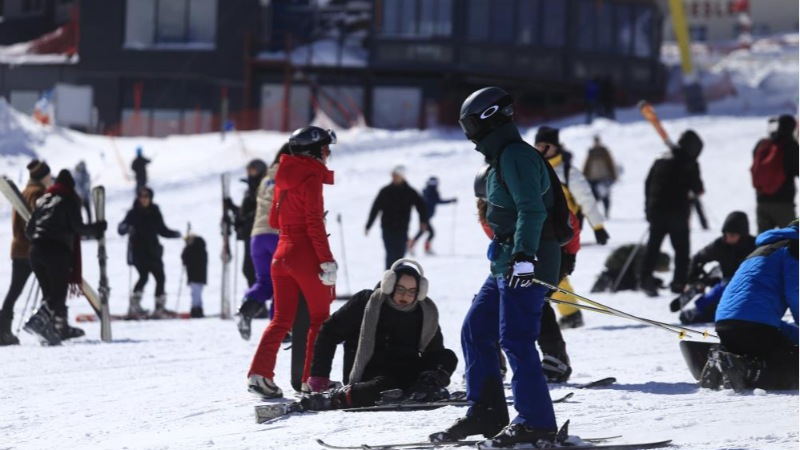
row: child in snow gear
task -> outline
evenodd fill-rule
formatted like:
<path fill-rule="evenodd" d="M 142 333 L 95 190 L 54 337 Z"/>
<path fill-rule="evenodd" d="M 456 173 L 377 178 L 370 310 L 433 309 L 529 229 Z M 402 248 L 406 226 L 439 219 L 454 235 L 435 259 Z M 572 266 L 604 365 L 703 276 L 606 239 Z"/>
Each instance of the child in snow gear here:
<path fill-rule="evenodd" d="M 263 397 L 282 397 L 282 392 L 273 381 L 275 364 L 280 344 L 294 323 L 300 294 L 305 298 L 310 318 L 310 324 L 307 336 L 306 359 L 302 383 L 306 382 L 310 373 L 314 343 L 320 327 L 329 315 L 330 302 L 336 297 L 334 291 L 337 267 L 330 250 L 324 223 L 323 184 L 333 184 L 333 172 L 327 169 L 326 163 L 330 153 L 330 145 L 336 143 L 335 133 L 313 126 L 297 129 L 289 139 L 290 153 L 282 155 L 276 176 L 274 196 L 269 215 L 269 226 L 280 231 L 278 246 L 273 259 L 272 274 L 276 310 L 274 318 L 263 334 L 248 374 L 248 390 Z"/>
<path fill-rule="evenodd" d="M 30 264 L 42 289 L 43 297 L 42 305 L 24 326 L 25 330 L 39 336 L 46 345 L 58 345 L 64 340 L 79 337 L 85 334 L 82 330 L 68 325 L 66 299 L 68 294 L 78 295 L 82 293 L 81 258 L 81 236 L 101 237 L 106 228 L 106 222 L 99 222 L 89 225 L 83 224 L 80 208 L 80 200 L 75 191 L 74 181 L 69 171 L 61 170 L 53 185 L 47 188 L 46 194 L 38 200 L 25 232 L 30 244 Z"/>
<path fill-rule="evenodd" d="M 649 237 L 640 273 L 641 289 L 649 296 L 654 297 L 658 295 L 658 286 L 652 274 L 661 245 L 665 237 L 669 234 L 675 253 L 675 263 L 673 279 L 669 286 L 674 293 L 682 292 L 687 280 L 689 265 L 690 246 L 689 227 L 690 209 L 692 205 L 690 195 L 703 195 L 704 189 L 700 174 L 700 169 L 697 159 L 703 149 L 703 142 L 693 130 L 687 130 L 681 136 L 676 146 L 667 154 L 656 160 L 651 169 L 645 182 L 646 216 L 650 226 Z"/>
<path fill-rule="evenodd" d="M 145 188 L 147 184 L 148 177 L 147 176 L 147 166 L 151 161 L 143 156 L 143 152 L 141 147 L 137 147 L 136 152 L 136 157 L 133 161 L 131 167 L 135 175 L 136 183 L 136 192 L 138 193 L 140 189 Z"/>
<path fill-rule="evenodd" d="M 13 345 L 18 345 L 20 340 L 11 332 L 11 326 L 14 314 L 14 306 L 26 283 L 32 271 L 29 259 L 29 243 L 25 235 L 25 221 L 13 210 L 12 217 L 13 236 L 11 246 L 11 257 L 12 263 L 11 284 L 0 311 L 0 346 Z M 34 210 L 36 201 L 45 194 L 45 190 L 51 185 L 52 179 L 49 166 L 45 162 L 34 160 L 27 166 L 30 178 L 22 194 L 30 210 Z"/>
<path fill-rule="evenodd" d="M 436 211 L 437 205 L 453 203 L 457 202 L 457 198 L 447 199 L 442 199 L 438 191 L 438 186 L 439 182 L 438 177 L 430 177 L 422 194 L 426 209 L 428 220 L 427 228 L 428 236 L 425 243 L 425 250 L 426 254 L 432 254 L 432 241 L 435 235 L 435 231 L 432 225 L 431 221 Z M 409 252 L 413 254 L 413 250 L 416 243 L 422 237 L 426 230 L 421 228 L 417 234 L 408 244 Z"/>
<path fill-rule="evenodd" d="M 378 215 L 381 212 L 381 225 L 384 244 L 386 252 L 385 267 L 387 271 L 395 261 L 404 257 L 407 249 L 408 241 L 408 230 L 412 206 L 416 208 L 419 216 L 421 231 L 426 231 L 428 226 L 428 217 L 424 201 L 416 191 L 407 184 L 405 177 L 405 167 L 401 165 L 395 167 L 391 172 L 392 182 L 381 189 L 372 206 L 365 229 L 366 236 Z"/>
<path fill-rule="evenodd" d="M 487 221 L 495 235 L 490 250 L 491 272 L 472 304 L 462 327 L 462 341 L 466 370 L 467 399 L 472 405 L 465 416 L 445 431 L 430 436 L 432 441 L 458 440 L 478 434 L 491 438 L 494 445 L 508 446 L 521 442 L 554 441 L 557 430 L 555 415 L 536 346 L 542 321 L 545 289 L 531 280 L 540 276 L 539 266 L 550 262 L 550 279 L 557 282 L 561 243 L 555 239 L 541 239 L 547 231 L 544 226 L 554 199 L 547 163 L 536 150 L 524 142 L 512 121 L 514 107 L 511 97 L 500 88 L 490 87 L 475 92 L 463 102 L 459 122 L 464 132 L 490 165 L 486 186 L 488 207 Z M 514 375 L 512 389 L 517 416 L 510 425 L 496 348 L 498 340 L 509 359 Z"/>
<path fill-rule="evenodd" d="M 770 133 L 768 138 L 760 140 L 753 151 L 753 162 L 751 168 L 752 182 L 757 194 L 757 218 L 758 232 L 762 233 L 767 230 L 782 226 L 795 218 L 795 209 L 794 200 L 796 191 L 794 179 L 798 177 L 798 143 L 794 136 L 796 125 L 795 119 L 789 115 L 783 115 L 778 118 L 770 118 L 769 123 Z"/>
<path fill-rule="evenodd" d="M 207 281 L 207 267 L 208 257 L 206 249 L 206 244 L 203 238 L 197 235 L 189 233 L 185 238 L 186 244 L 182 252 L 181 257 L 183 263 L 186 269 L 187 283 L 191 292 L 192 303 L 190 314 L 191 318 L 204 318 L 202 295 L 202 291 Z"/>
<path fill-rule="evenodd" d="M 776 230 L 769 230 L 759 235 L 756 240 L 757 249 L 740 265 L 724 293 L 717 309 L 715 328 L 722 344 L 709 351 L 709 359 L 701 375 L 701 386 L 714 389 L 731 387 L 737 392 L 754 388 L 782 390 L 798 388 L 798 275 L 798 225 L 796 219 L 789 227 Z M 782 318 L 788 308 L 791 312 L 794 323 L 783 322 Z"/>
<path fill-rule="evenodd" d="M 617 180 L 618 176 L 615 162 L 609 150 L 601 142 L 599 135 L 595 135 L 593 147 L 589 149 L 587 158 L 582 171 L 587 181 L 590 185 L 593 193 L 596 199 L 604 204 L 605 218 L 609 218 L 610 204 L 610 197 L 611 187 Z"/>
<path fill-rule="evenodd" d="M 596 293 L 609 291 L 613 293 L 614 283 L 620 279 L 615 291 L 630 290 L 637 290 L 641 284 L 639 278 L 641 267 L 645 254 L 645 246 L 636 244 L 625 244 L 614 249 L 604 262 L 604 269 L 598 277 L 590 291 Z M 654 269 L 655 272 L 669 272 L 671 257 L 663 252 L 659 252 Z M 653 277 L 655 284 L 659 287 L 663 286 L 663 280 Z"/>
<path fill-rule="evenodd" d="M 248 287 L 252 287 L 256 282 L 256 270 L 253 262 L 251 258 L 251 237 L 254 224 L 257 206 L 257 193 L 259 188 L 259 184 L 267 173 L 267 165 L 262 159 L 253 159 L 248 164 L 246 169 L 247 173 L 247 178 L 240 181 L 247 183 L 247 188 L 240 206 L 236 206 L 230 198 L 224 198 L 226 208 L 231 212 L 235 218 L 233 224 L 235 230 L 237 235 L 237 240 L 244 241 L 245 252 L 243 261 L 242 272 L 247 280 Z M 225 214 L 225 219 L 230 219 L 229 215 Z"/>
<path fill-rule="evenodd" d="M 418 262 L 403 259 L 394 263 L 391 270 L 385 272 L 382 281 L 375 290 L 364 290 L 356 294 L 324 323 L 316 340 L 314 358 L 308 385 L 313 392 L 319 393 L 329 390 L 331 365 L 338 345 L 344 342 L 344 387 L 331 390 L 328 394 L 313 394 L 305 403 L 312 409 L 332 409 L 371 406 L 381 399 L 381 392 L 402 388 L 407 400 L 427 402 L 447 397 L 446 387 L 458 361 L 454 352 L 444 347 L 443 338 L 438 322 L 438 310 L 431 299 L 427 297 L 428 283 Z"/>
<path fill-rule="evenodd" d="M 82 201 L 82 205 L 86 212 L 88 222 L 92 221 L 91 205 L 92 201 L 91 191 L 92 189 L 91 177 L 86 168 L 86 165 L 84 161 L 80 161 L 75 167 L 73 176 L 75 181 L 76 191 Z"/>
<path fill-rule="evenodd" d="M 149 274 L 152 274 L 156 281 L 154 317 L 161 318 L 171 316 L 175 313 L 166 309 L 165 276 L 162 258 L 163 254 L 163 249 L 157 236 L 168 238 L 180 238 L 182 233 L 169 229 L 165 224 L 159 207 L 152 202 L 154 192 L 149 188 L 145 187 L 140 189 L 132 208 L 126 215 L 125 219 L 118 225 L 118 234 L 129 236 L 128 251 L 128 264 L 135 267 L 139 275 L 130 299 L 129 315 L 133 317 L 148 315 L 148 311 L 142 308 L 141 303 L 144 288 L 148 280 Z"/>
<path fill-rule="evenodd" d="M 755 237 L 749 234 L 748 216 L 743 212 L 735 211 L 728 215 L 722 227 L 723 236 L 719 238 L 698 252 L 691 260 L 689 278 L 689 285 L 677 300 L 681 308 L 679 318 L 683 324 L 701 323 L 713 321 L 718 304 L 728 283 L 735 273 L 739 266 L 756 248 Z M 705 275 L 704 266 L 711 262 L 719 263 L 722 274 L 722 279 L 713 279 Z M 711 288 L 706 292 L 706 287 Z"/>
<path fill-rule="evenodd" d="M 245 294 L 243 302 L 237 314 L 237 325 L 242 339 L 249 340 L 251 335 L 251 322 L 265 307 L 267 301 L 273 298 L 273 288 L 271 274 L 271 265 L 279 240 L 278 230 L 270 227 L 269 222 L 270 209 L 274 197 L 275 177 L 279 167 L 280 158 L 285 154 L 290 154 L 289 144 L 284 144 L 279 151 L 270 167 L 258 184 L 255 199 L 256 204 L 251 233 L 249 254 L 252 260 L 256 276 L 256 281 Z M 274 306 L 270 311 L 270 318 L 273 318 Z"/>

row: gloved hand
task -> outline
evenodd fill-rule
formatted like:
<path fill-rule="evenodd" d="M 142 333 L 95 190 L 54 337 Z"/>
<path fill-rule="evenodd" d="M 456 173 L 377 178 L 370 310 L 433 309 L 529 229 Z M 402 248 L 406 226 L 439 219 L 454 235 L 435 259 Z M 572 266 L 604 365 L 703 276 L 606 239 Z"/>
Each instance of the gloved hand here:
<path fill-rule="evenodd" d="M 602 226 L 594 230 L 595 235 L 597 243 L 600 245 L 606 245 L 606 244 L 610 237 L 606 230 Z"/>
<path fill-rule="evenodd" d="M 336 280 L 338 267 L 337 263 L 334 261 L 320 264 L 322 271 L 319 275 L 319 277 L 323 284 L 327 286 L 333 286 L 336 284 Z"/>
<path fill-rule="evenodd" d="M 412 401 L 419 402 L 431 402 L 444 399 L 449 397 L 449 393 L 444 388 L 450 384 L 450 375 L 440 367 L 435 370 L 427 371 L 421 373 L 416 381 L 409 390 L 407 394 L 407 398 Z"/>
<path fill-rule="evenodd" d="M 682 324 L 690 324 L 694 323 L 695 319 L 697 318 L 698 312 L 697 308 L 692 304 L 690 304 L 683 308 L 679 314 L 679 318 Z"/>
<path fill-rule="evenodd" d="M 108 223 L 104 220 L 100 220 L 102 221 L 96 221 L 95 224 L 99 234 L 104 234 L 107 229 Z"/>
<path fill-rule="evenodd" d="M 226 197 L 223 202 L 224 202 L 224 207 L 227 209 L 235 209 L 235 205 L 233 203 L 231 198 L 230 197 Z"/>
<path fill-rule="evenodd" d="M 323 392 L 328 390 L 330 386 L 330 379 L 325 377 L 310 376 L 307 381 L 308 386 L 312 392 Z"/>
<path fill-rule="evenodd" d="M 135 233 L 135 227 L 132 226 L 125 222 L 123 222 L 118 225 L 118 233 L 119 235 L 123 235 L 127 234 L 134 235 Z"/>
<path fill-rule="evenodd" d="M 530 257 L 521 253 L 519 253 L 514 256 L 507 278 L 508 284 L 512 289 L 521 288 L 526 288 L 532 285 L 535 276 L 534 263 L 537 259 L 534 257 Z"/>
<path fill-rule="evenodd" d="M 564 275 L 570 275 L 574 272 L 576 264 L 576 254 L 572 254 L 562 251 L 561 258 L 561 263 L 564 270 Z"/>

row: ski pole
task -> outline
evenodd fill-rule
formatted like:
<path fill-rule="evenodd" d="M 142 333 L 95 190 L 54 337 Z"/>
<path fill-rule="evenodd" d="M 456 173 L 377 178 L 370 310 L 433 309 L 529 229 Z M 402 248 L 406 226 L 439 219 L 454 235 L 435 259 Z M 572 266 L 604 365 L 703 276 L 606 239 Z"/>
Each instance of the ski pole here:
<path fill-rule="evenodd" d="M 347 260 L 345 247 L 345 243 L 344 232 L 342 222 L 342 217 L 341 213 L 337 213 L 337 222 L 339 225 L 341 245 L 342 251 L 343 267 L 348 293 L 352 293 L 348 271 L 347 266 Z"/>
<path fill-rule="evenodd" d="M 179 279 L 179 285 L 177 297 L 176 302 L 175 311 L 179 311 L 179 308 L 182 291 L 183 279 L 185 272 L 185 266 L 182 265 L 182 268 L 181 273 Z"/>
<path fill-rule="evenodd" d="M 711 334 L 706 331 L 702 332 L 688 328 L 674 325 L 668 325 L 664 323 L 651 320 L 632 315 L 605 305 L 569 291 L 534 278 L 533 282 L 564 294 L 572 296 L 590 305 L 604 309 L 618 316 L 658 327 L 665 330 L 676 334 L 681 338 L 686 337 L 687 333 L 696 334 L 705 337 L 711 337 L 718 338 L 718 336 Z"/>
<path fill-rule="evenodd" d="M 619 285 L 622 279 L 627 271 L 642 245 L 644 240 L 649 232 L 648 228 L 642 235 L 639 240 L 638 243 L 628 257 L 622 269 L 615 280 L 611 291 L 612 293 L 616 293 Z"/>
<path fill-rule="evenodd" d="M 25 319 L 27 312 L 28 306 L 30 302 L 35 286 L 37 286 L 37 280 L 34 275 L 32 282 L 30 286 L 28 295 L 22 311 L 22 315 L 20 316 L 20 320 L 17 329 L 17 335 L 18 335 Z"/>

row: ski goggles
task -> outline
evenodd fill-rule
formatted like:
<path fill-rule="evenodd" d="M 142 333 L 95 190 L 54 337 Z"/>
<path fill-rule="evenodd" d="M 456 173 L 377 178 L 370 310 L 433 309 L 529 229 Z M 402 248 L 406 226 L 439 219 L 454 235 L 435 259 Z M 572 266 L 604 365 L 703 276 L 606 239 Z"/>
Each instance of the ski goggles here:
<path fill-rule="evenodd" d="M 326 131 L 330 139 L 329 145 L 330 144 L 337 144 L 338 140 L 337 141 L 337 136 L 335 131 L 331 129 L 327 129 Z"/>

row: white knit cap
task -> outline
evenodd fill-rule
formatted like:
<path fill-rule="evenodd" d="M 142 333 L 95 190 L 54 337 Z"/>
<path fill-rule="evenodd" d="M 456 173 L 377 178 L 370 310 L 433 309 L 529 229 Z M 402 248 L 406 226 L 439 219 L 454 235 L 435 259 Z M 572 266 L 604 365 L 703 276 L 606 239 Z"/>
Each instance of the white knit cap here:
<path fill-rule="evenodd" d="M 395 174 L 405 178 L 406 172 L 406 168 L 403 164 L 395 166 L 392 170 L 392 174 Z"/>

